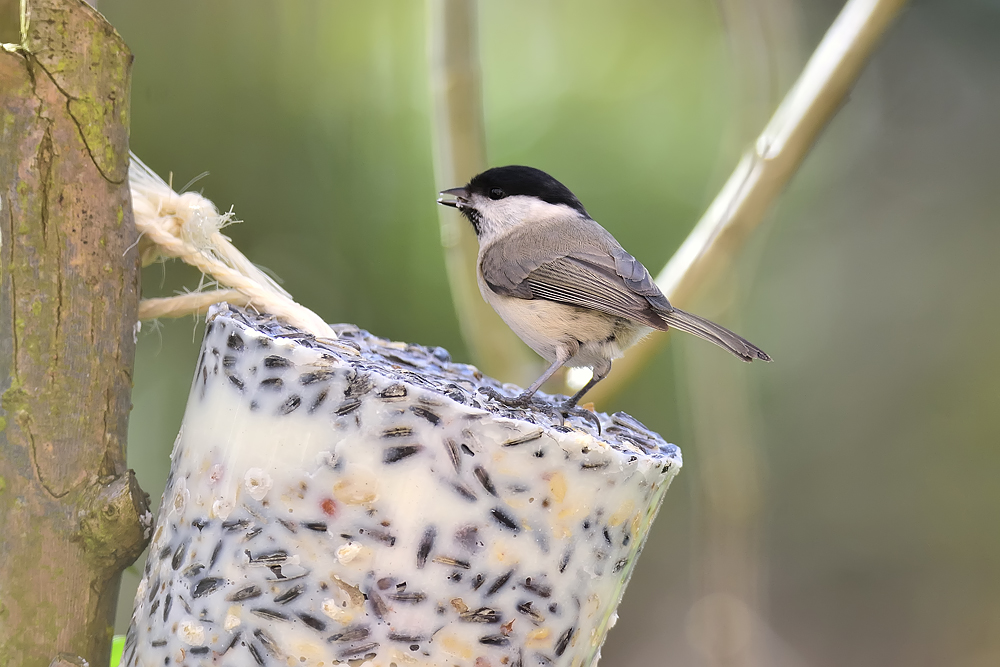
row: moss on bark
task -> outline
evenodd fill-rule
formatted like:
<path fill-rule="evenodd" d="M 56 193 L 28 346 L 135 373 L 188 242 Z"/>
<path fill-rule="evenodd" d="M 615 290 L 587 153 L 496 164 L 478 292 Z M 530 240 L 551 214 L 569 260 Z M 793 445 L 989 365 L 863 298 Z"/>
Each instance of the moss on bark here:
<path fill-rule="evenodd" d="M 138 260 L 127 175 L 130 67 L 132 58 L 123 41 L 99 14 L 79 0 L 29 0 L 20 48 L 0 51 L 0 418 L 0 477 L 5 481 L 0 499 L 0 665 L 49 665 L 57 655 L 78 656 L 94 664 L 107 664 L 120 572 L 140 554 L 145 542 L 143 519 L 148 503 L 124 462 L 135 341 L 133 333 L 138 307 Z"/>

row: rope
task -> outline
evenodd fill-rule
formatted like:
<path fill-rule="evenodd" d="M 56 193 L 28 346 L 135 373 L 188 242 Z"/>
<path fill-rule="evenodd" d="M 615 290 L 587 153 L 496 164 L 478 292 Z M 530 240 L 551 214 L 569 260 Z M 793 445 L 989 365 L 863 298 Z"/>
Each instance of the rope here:
<path fill-rule="evenodd" d="M 240 291 L 232 289 L 225 290 L 215 290 L 204 292 L 196 292 L 172 297 L 143 299 L 140 303 L 139 310 L 139 320 L 146 320 L 155 319 L 163 317 L 180 317 L 193 314 L 201 315 L 207 312 L 209 306 L 224 301 L 235 306 L 245 306 L 249 304 L 249 298 Z"/>
<path fill-rule="evenodd" d="M 294 301 L 291 295 L 245 257 L 220 231 L 223 227 L 236 221 L 231 210 L 221 215 L 210 200 L 195 192 L 177 193 L 132 153 L 129 174 L 135 222 L 140 234 L 138 245 L 143 267 L 163 258 L 177 258 L 193 266 L 222 286 L 230 288 L 157 299 L 145 299 L 140 302 L 140 319 L 180 316 L 203 313 L 209 305 L 223 301 L 241 305 L 249 305 L 262 312 L 266 312 L 319 337 L 336 338 L 336 334 L 318 315 Z"/>

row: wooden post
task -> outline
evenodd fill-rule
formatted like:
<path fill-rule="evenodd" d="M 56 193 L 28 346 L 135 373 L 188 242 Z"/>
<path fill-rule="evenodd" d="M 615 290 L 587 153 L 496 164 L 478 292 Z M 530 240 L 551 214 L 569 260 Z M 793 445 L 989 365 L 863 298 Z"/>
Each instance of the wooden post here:
<path fill-rule="evenodd" d="M 118 34 L 94 9 L 80 0 L 29 0 L 23 4 L 21 44 L 6 44 L 0 54 L 0 662 L 4 667 L 61 664 L 107 665 L 121 571 L 138 556 L 148 539 L 148 499 L 124 464 L 135 345 L 139 272 L 128 180 L 128 139 L 131 54 Z"/>

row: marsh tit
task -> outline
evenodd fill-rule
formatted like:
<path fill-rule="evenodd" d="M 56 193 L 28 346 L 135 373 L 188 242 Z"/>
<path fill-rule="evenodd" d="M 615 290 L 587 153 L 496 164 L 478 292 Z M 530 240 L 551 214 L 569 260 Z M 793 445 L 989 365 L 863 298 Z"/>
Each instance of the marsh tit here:
<path fill-rule="evenodd" d="M 565 411 L 573 410 L 584 394 L 610 373 L 612 361 L 654 329 L 665 331 L 674 327 L 719 345 L 746 362 L 771 359 L 758 347 L 722 326 L 673 307 L 655 284 L 648 270 L 625 250 L 608 231 L 592 219 L 576 196 L 564 185 L 541 170 L 524 166 L 509 166 L 490 169 L 474 177 L 466 186 L 442 191 L 437 203 L 456 208 L 469 220 L 478 238 L 477 277 L 481 294 L 507 324 L 529 347 L 552 364 L 523 394 L 511 400 L 487 388 L 486 394 L 509 405 L 526 406 L 540 386 L 564 365 L 592 368 L 593 378 L 562 406 Z"/>

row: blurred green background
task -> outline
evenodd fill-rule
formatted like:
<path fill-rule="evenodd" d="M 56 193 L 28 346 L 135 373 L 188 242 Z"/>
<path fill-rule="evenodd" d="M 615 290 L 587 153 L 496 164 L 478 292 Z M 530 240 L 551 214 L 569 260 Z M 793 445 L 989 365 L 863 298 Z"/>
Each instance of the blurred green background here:
<path fill-rule="evenodd" d="M 845 105 L 732 269 L 685 307 L 739 330 L 774 356 L 774 364 L 745 366 L 694 338 L 678 336 L 602 410 L 626 410 L 683 448 L 686 463 L 664 505 L 604 650 L 602 665 L 929 666 L 987 667 L 1000 664 L 1000 164 L 1000 4 L 985 0 L 914 1 L 889 34 Z M 100 0 L 99 6 L 134 51 L 132 150 L 178 187 L 205 170 L 211 175 L 192 186 L 246 222 L 226 230 L 243 253 L 280 276 L 286 289 L 330 322 L 353 322 L 382 336 L 448 348 L 458 361 L 469 361 L 448 293 L 434 200 L 433 180 L 426 7 L 420 2 Z M 489 161 L 535 165 L 554 174 L 655 274 L 680 244 L 787 89 L 843 3 L 830 0 L 663 0 L 608 2 L 483 2 L 480 25 Z M 160 497 L 196 358 L 201 329 L 188 319 L 144 324 L 139 344 L 128 455 L 144 489 Z M 144 296 L 168 295 L 199 282 L 194 270 L 171 263 L 143 271 Z M 117 630 L 126 628 L 141 562 L 125 576 Z"/>

